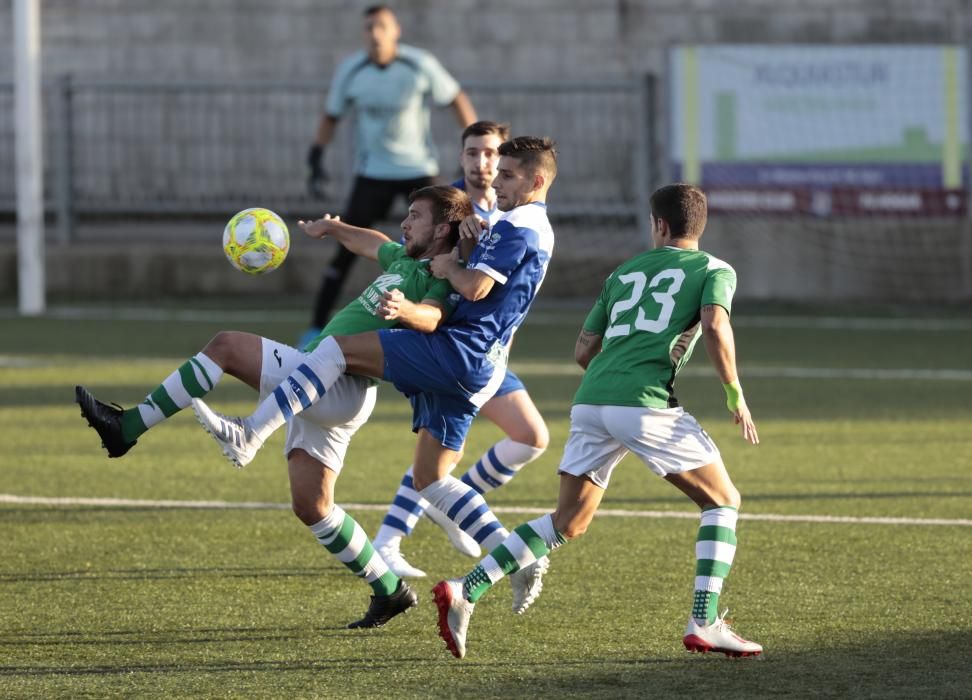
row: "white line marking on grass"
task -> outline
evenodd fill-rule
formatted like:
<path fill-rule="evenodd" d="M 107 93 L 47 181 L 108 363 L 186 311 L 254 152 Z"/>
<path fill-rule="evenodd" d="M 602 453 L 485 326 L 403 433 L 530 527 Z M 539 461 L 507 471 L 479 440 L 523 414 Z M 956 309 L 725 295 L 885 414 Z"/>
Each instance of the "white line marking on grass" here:
<path fill-rule="evenodd" d="M 150 500 L 86 497 L 43 497 L 0 494 L 0 504 L 64 506 L 97 506 L 119 508 L 193 509 L 208 510 L 288 510 L 292 506 L 287 503 L 167 500 Z M 892 517 L 763 514 L 741 513 L 741 519 L 777 522 L 796 522 L 939 526 L 972 526 L 972 519 L 952 519 Z M 615 509 L 606 508 L 598 511 L 597 516 L 666 519 L 698 519 L 698 512 Z M 497 513 L 544 514 L 551 512 L 550 508 L 498 506 L 492 509 Z M 344 503 L 342 507 L 349 510 L 386 511 L 387 505 Z"/>
<path fill-rule="evenodd" d="M 769 378 L 827 380 L 880 380 L 961 381 L 972 381 L 972 370 L 962 369 L 876 368 L 828 368 L 773 366 L 760 365 L 752 366 L 740 366 L 741 378 Z M 514 361 L 510 365 L 514 372 L 525 375 L 544 376 L 581 376 L 584 372 L 579 366 L 568 363 L 553 363 L 537 361 Z M 717 375 L 711 367 L 687 367 L 679 372 L 679 377 L 713 377 Z"/>
<path fill-rule="evenodd" d="M 755 365 L 741 367 L 740 375 L 744 378 L 826 380 L 873 380 L 878 381 L 897 380 L 966 382 L 972 380 L 972 370 L 952 368 L 944 369 L 897 368 L 822 368 Z M 575 364 L 524 360 L 511 362 L 511 368 L 517 373 L 529 376 L 582 376 L 583 370 Z M 0 369 L 11 368 L 26 368 L 64 365 L 66 361 L 62 356 L 45 360 L 39 358 L 0 354 Z M 716 373 L 710 366 L 687 367 L 679 373 L 679 377 L 715 377 Z M 171 358 L 140 358 L 125 360 L 134 363 L 171 362 Z M 86 356 L 85 361 L 102 364 L 109 362 L 117 362 L 117 358 Z M 77 358 L 72 358 L 72 363 L 76 363 Z"/>
<path fill-rule="evenodd" d="M 223 309 L 195 309 L 131 307 L 73 306 L 52 306 L 44 313 L 47 318 L 74 320 L 178 321 L 191 322 L 301 322 L 306 320 L 306 310 L 300 309 L 238 311 Z M 739 327 L 879 331 L 972 331 L 972 319 L 962 318 L 940 319 L 909 318 L 741 315 L 733 317 L 733 324 Z M 527 323 L 534 325 L 559 325 L 576 321 L 590 306 L 577 306 L 577 314 L 537 309 L 529 316 Z M 19 318 L 19 312 L 14 308 L 0 308 L 0 318 Z"/>

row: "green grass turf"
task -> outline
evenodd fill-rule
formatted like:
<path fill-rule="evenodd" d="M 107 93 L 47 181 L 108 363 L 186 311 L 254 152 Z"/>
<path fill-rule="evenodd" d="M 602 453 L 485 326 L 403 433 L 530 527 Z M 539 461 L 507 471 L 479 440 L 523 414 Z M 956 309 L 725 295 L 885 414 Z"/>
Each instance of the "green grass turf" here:
<path fill-rule="evenodd" d="M 765 644 L 760 660 L 687 655 L 679 643 L 691 600 L 695 520 L 599 517 L 586 536 L 555 553 L 542 597 L 522 618 L 509 613 L 509 586 L 503 582 L 476 607 L 466 661 L 453 660 L 436 634 L 429 589 L 437 578 L 462 574 L 474 563 L 454 552 L 437 529 L 423 521 L 405 548 L 411 560 L 431 574 L 417 583 L 422 605 L 382 630 L 354 632 L 341 627 L 366 609 L 369 589 L 320 548 L 288 510 L 196 510 L 0 504 L 0 697 L 573 697 L 822 696 L 835 697 L 964 697 L 972 679 L 966 659 L 972 636 L 970 527 L 740 521 L 738 555 L 723 596 L 741 633 Z M 972 369 L 972 333 L 738 328 L 742 377 L 764 442 L 747 447 L 728 423 L 716 379 L 692 374 L 679 381 L 680 397 L 717 440 L 744 499 L 743 513 L 969 519 L 972 490 L 972 381 L 747 379 L 746 367 Z M 279 434 L 243 472 L 232 469 L 189 414 L 179 415 L 142 438 L 128 457 L 108 461 L 72 402 L 74 383 L 85 383 L 102 399 L 133 405 L 222 326 L 218 323 L 69 321 L 4 319 L 0 336 L 0 493 L 35 496 L 287 502 L 288 490 Z M 502 507 L 553 507 L 557 489 L 555 470 L 568 427 L 569 402 L 578 380 L 569 363 L 581 315 L 572 313 L 559 325 L 526 326 L 519 335 L 513 361 L 551 426 L 552 449 L 489 500 Z M 339 503 L 385 504 L 411 457 L 407 403 L 386 386 L 374 417 L 355 437 L 338 488 Z M 602 508 L 693 512 L 679 493 L 628 458 L 616 472 Z M 243 412 L 251 406 L 252 392 L 228 378 L 210 398 L 218 409 Z M 476 424 L 467 447 L 468 464 L 500 436 L 493 425 Z M 230 324 L 286 340 L 297 336 L 297 322 Z M 373 534 L 382 513 L 357 509 L 353 514 Z M 508 528 L 535 516 L 503 512 Z M 701 347 L 689 368 L 702 369 L 707 362 Z"/>

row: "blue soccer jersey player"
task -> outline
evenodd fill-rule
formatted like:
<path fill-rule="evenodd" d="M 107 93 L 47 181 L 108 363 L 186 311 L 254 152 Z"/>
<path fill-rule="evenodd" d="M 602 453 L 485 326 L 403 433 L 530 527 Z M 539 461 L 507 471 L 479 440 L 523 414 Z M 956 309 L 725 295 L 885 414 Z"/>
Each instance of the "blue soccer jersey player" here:
<path fill-rule="evenodd" d="M 509 535 L 477 491 L 450 474 L 461 453 L 470 424 L 482 405 L 494 395 L 506 376 L 508 346 L 517 328 L 521 325 L 543 281 L 555 239 L 546 212 L 545 197 L 556 175 L 556 150 L 548 138 L 517 137 L 501 145 L 498 173 L 493 183 L 502 217 L 476 244 L 466 266 L 460 263 L 458 250 L 433 258 L 430 268 L 436 276 L 448 280 L 459 296 L 453 313 L 431 334 L 401 328 L 327 339 L 305 357 L 305 362 L 272 392 L 249 418 L 233 418 L 213 413 L 200 399 L 193 402 L 198 418 L 220 444 L 225 455 L 239 467 L 249 462 L 272 432 L 320 398 L 342 373 L 387 379 L 409 398 L 413 406 L 413 429 L 418 435 L 413 468 L 413 486 L 427 501 L 446 514 L 482 546 L 491 550 Z M 514 613 L 523 613 L 538 595 L 548 563 L 544 557 L 511 577 Z"/>
<path fill-rule="evenodd" d="M 497 425 L 506 435 L 487 449 L 459 479 L 483 495 L 508 483 L 525 466 L 541 456 L 549 443 L 549 433 L 543 418 L 520 379 L 509 368 L 499 390 L 481 407 L 479 415 Z M 424 577 L 426 572 L 410 564 L 401 551 L 402 538 L 408 537 L 424 514 L 442 528 L 458 551 L 477 558 L 481 552 L 479 544 L 469 536 L 448 516 L 430 505 L 414 487 L 412 467 L 405 473 L 373 542 L 390 569 L 400 577 Z M 467 126 L 462 135 L 460 162 L 464 177 L 452 184 L 469 195 L 476 215 L 486 223 L 485 235 L 505 214 L 497 205 L 493 182 L 497 175 L 500 145 L 509 139 L 509 127 L 493 121 L 479 121 Z"/>

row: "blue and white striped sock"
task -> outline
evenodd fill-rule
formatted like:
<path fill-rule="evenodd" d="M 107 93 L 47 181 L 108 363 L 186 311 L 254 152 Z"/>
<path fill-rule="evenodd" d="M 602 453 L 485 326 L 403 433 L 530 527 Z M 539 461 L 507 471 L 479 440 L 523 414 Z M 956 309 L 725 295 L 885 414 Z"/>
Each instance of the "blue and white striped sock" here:
<path fill-rule="evenodd" d="M 346 368 L 346 362 L 342 352 L 336 341 L 329 337 L 324 340 L 310 353 L 304 355 L 304 361 L 259 404 L 255 412 L 245 419 L 261 440 L 265 441 L 273 432 L 287 421 L 315 403 L 337 380 Z"/>
<path fill-rule="evenodd" d="M 450 475 L 431 484 L 421 491 L 420 495 L 458 524 L 460 528 L 486 549 L 490 550 L 502 543 L 508 535 L 508 531 L 504 528 L 481 495 L 468 485 Z"/>
<path fill-rule="evenodd" d="M 509 438 L 505 438 L 495 444 L 461 477 L 462 481 L 482 495 L 509 482 L 521 468 L 539 457 L 546 449 L 517 442 Z"/>
<path fill-rule="evenodd" d="M 374 540 L 376 546 L 381 546 L 395 538 L 402 538 L 410 535 L 429 503 L 419 492 L 414 489 L 413 480 L 413 468 L 410 466 L 403 478 L 393 501 Z"/>

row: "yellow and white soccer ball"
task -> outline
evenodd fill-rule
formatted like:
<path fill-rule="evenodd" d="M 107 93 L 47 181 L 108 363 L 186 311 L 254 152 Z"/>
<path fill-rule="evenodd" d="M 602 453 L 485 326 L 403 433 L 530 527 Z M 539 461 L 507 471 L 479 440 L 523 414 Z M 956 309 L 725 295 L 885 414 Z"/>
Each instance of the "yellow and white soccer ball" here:
<path fill-rule="evenodd" d="M 223 248 L 227 258 L 235 268 L 251 275 L 259 275 L 272 271 L 281 265 L 286 257 L 290 246 L 289 232 L 285 223 L 276 213 L 264 208 L 248 208 L 234 215 L 226 225 L 223 235 Z"/>

